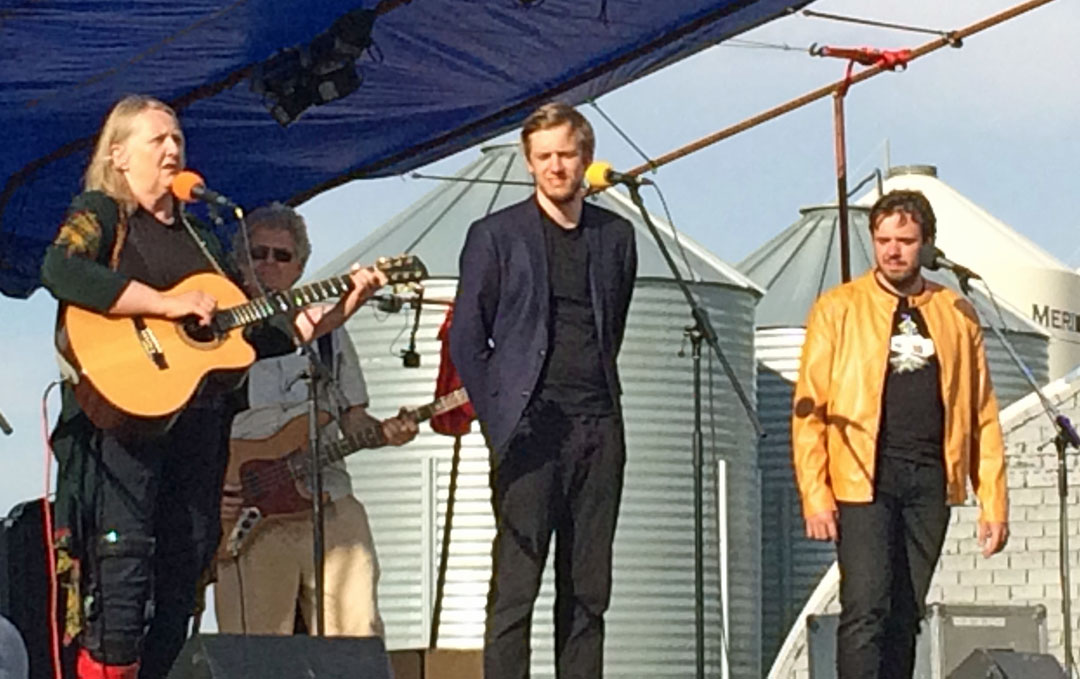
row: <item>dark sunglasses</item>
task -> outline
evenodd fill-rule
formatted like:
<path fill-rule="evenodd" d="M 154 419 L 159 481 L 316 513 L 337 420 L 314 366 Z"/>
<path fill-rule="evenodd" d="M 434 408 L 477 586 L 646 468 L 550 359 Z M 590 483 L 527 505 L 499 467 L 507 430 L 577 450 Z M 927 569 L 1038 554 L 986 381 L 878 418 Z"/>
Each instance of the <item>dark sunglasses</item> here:
<path fill-rule="evenodd" d="M 276 248 L 272 248 L 262 245 L 251 247 L 250 254 L 253 260 L 263 260 L 268 258 L 272 254 L 274 260 L 281 263 L 287 263 L 293 261 L 294 253 L 286 249 Z"/>

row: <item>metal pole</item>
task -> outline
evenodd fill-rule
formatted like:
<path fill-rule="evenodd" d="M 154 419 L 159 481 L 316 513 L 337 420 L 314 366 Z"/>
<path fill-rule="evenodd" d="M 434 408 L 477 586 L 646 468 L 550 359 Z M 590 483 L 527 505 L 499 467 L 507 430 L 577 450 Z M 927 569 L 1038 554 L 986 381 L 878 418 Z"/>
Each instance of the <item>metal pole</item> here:
<path fill-rule="evenodd" d="M 436 649 L 438 643 L 448 564 L 450 554 L 453 520 L 461 457 L 462 437 L 457 435 L 454 440 L 448 495 L 438 573 L 437 577 L 435 599 L 432 616 L 431 631 L 429 636 L 428 649 Z"/>
<path fill-rule="evenodd" d="M 1067 438 L 1059 431 L 1054 440 L 1057 456 L 1057 473 L 1059 500 L 1059 531 L 1060 535 L 1059 556 L 1059 571 L 1062 595 L 1063 639 L 1066 674 L 1069 679 L 1075 679 L 1075 664 L 1072 648 L 1071 581 L 1069 558 L 1068 486 L 1067 473 L 1066 448 L 1068 444 Z"/>
<path fill-rule="evenodd" d="M 839 240 L 840 250 L 841 282 L 845 283 L 851 281 L 850 250 L 850 237 L 848 227 L 847 181 L 844 106 L 844 98 L 846 94 L 846 89 L 836 91 L 833 95 L 834 115 L 834 138 L 837 187 Z"/>
<path fill-rule="evenodd" d="M 704 610 L 704 519 L 703 462 L 701 344 L 703 338 L 701 329 L 695 325 L 687 328 L 687 334 L 691 340 L 693 372 L 694 424 L 692 443 L 692 455 L 694 490 L 694 553 L 695 617 L 695 654 L 697 679 L 705 679 L 705 633 Z"/>
<path fill-rule="evenodd" d="M 323 490 L 320 445 L 318 390 L 318 367 L 314 364 L 318 359 L 314 353 L 309 353 L 309 388 L 308 417 L 309 465 L 307 472 L 311 481 L 312 500 L 313 551 L 312 556 L 314 573 L 315 607 L 313 612 L 314 620 L 314 636 L 325 637 L 324 566 L 324 520 L 322 496 Z"/>

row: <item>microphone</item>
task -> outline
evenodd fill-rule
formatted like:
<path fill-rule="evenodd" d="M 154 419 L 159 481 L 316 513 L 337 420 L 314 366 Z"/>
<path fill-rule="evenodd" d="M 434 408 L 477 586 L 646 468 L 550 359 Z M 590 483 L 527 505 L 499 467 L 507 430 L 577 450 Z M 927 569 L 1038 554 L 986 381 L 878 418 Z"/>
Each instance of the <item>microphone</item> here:
<path fill-rule="evenodd" d="M 368 302 L 375 303 L 377 309 L 382 312 L 387 313 L 396 313 L 401 311 L 405 305 L 413 305 L 417 300 L 416 295 L 404 295 L 393 293 L 388 294 L 373 294 L 368 298 Z"/>
<path fill-rule="evenodd" d="M 585 177 L 592 189 L 605 189 L 616 184 L 624 184 L 630 186 L 653 185 L 652 181 L 643 177 L 615 171 L 609 162 L 597 161 L 590 164 L 586 171 Z"/>
<path fill-rule="evenodd" d="M 423 288 L 420 286 L 417 296 L 412 302 L 414 306 L 415 310 L 414 322 L 410 336 L 408 347 L 400 352 L 403 362 L 403 367 L 408 368 L 416 368 L 420 367 L 421 358 L 420 354 L 416 351 L 416 338 L 419 328 L 423 304 Z"/>
<path fill-rule="evenodd" d="M 959 278 L 964 279 L 977 279 L 981 280 L 981 277 L 970 269 L 948 259 L 940 249 L 929 243 L 924 243 L 920 249 L 919 256 L 919 261 L 922 266 L 930 270 L 936 270 L 943 268 L 950 270 Z"/>
<path fill-rule="evenodd" d="M 185 170 L 180 172 L 174 177 L 171 188 L 175 197 L 185 202 L 203 201 L 213 206 L 227 207 L 235 211 L 240 211 L 239 206 L 227 197 L 207 187 L 204 180 L 198 173 L 189 170 Z"/>

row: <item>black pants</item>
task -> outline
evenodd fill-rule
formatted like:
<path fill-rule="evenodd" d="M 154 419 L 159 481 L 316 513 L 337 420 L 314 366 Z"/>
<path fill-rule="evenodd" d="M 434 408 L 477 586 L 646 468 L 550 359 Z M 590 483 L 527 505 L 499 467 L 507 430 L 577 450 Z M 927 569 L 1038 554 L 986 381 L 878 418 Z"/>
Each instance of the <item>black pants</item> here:
<path fill-rule="evenodd" d="M 841 576 L 840 593 L 841 610 L 837 641 L 838 679 L 910 679 L 913 673 L 916 639 L 931 578 L 942 548 L 950 513 L 946 500 L 945 478 L 943 465 L 915 463 L 880 455 L 875 477 L 876 489 L 874 502 L 867 504 L 840 503 L 838 558 Z"/>
<path fill-rule="evenodd" d="M 194 606 L 197 579 L 210 564 L 220 536 L 220 492 L 227 460 L 228 430 L 232 413 L 224 408 L 188 408 L 165 436 L 143 441 L 127 441 L 105 432 L 98 434 L 94 471 L 86 513 L 85 591 L 92 599 L 81 641 L 96 659 L 111 665 L 124 665 L 141 660 L 140 679 L 165 677 L 183 645 Z"/>
<path fill-rule="evenodd" d="M 610 601 L 613 540 L 622 489 L 625 449 L 622 423 L 617 416 L 563 415 L 556 407 L 534 404 L 528 409 L 502 456 L 492 460 L 491 484 L 497 531 L 493 546 L 493 571 L 488 600 L 484 656 L 485 676 L 500 679 L 526 679 L 529 675 L 531 620 L 553 531 L 557 534 L 556 553 L 555 650 L 557 678 L 601 678 L 603 665 L 604 615 Z"/>

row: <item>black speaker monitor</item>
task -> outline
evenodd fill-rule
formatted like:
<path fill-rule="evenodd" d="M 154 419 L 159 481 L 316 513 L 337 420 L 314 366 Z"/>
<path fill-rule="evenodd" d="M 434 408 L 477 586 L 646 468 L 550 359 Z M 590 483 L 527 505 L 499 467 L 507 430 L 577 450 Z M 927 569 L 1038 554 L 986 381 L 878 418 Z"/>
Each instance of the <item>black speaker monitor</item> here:
<path fill-rule="evenodd" d="M 1067 679 L 1064 671 L 1056 659 L 1048 654 L 1016 652 L 1011 650 L 989 649 L 976 649 L 953 672 L 948 675 L 948 679 Z"/>
<path fill-rule="evenodd" d="M 389 679 L 389 663 L 381 638 L 338 637 L 320 638 L 301 635 L 288 636 L 197 635 L 189 639 L 169 674 L 167 679 L 248 679 L 256 676 L 262 679 Z"/>

